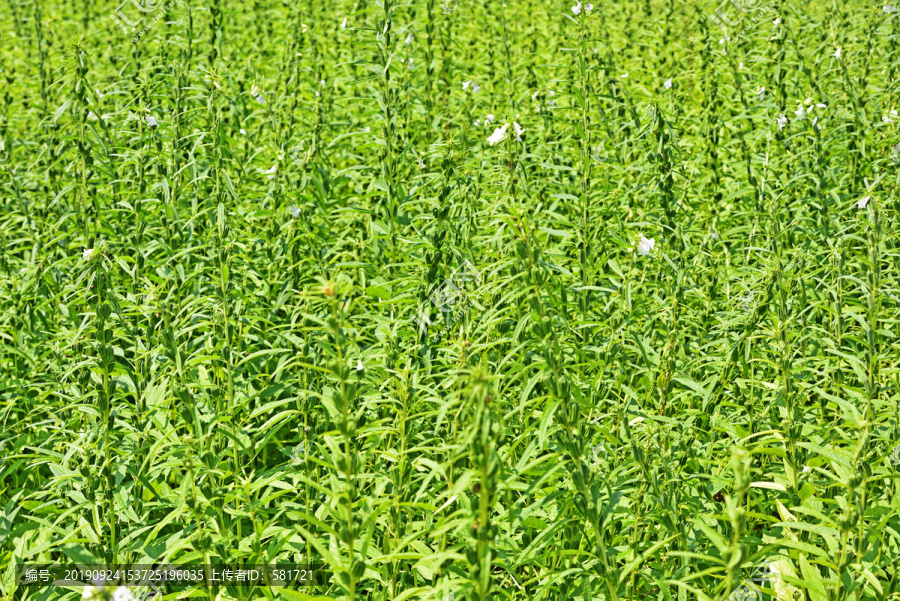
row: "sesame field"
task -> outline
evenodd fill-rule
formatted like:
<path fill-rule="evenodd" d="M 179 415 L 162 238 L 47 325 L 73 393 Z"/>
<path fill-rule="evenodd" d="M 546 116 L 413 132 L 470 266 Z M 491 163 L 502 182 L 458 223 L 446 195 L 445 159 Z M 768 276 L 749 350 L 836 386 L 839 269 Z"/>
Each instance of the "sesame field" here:
<path fill-rule="evenodd" d="M 851 0 L 561 2 L 500 0 L 0 0 L 0 601 L 251 601 L 899 601 L 900 588 L 900 6 Z M 131 579 L 131 566 L 199 571 L 198 581 Z M 267 574 L 272 565 L 309 570 L 311 580 Z M 52 566 L 78 568 L 77 578 L 59 577 Z"/>

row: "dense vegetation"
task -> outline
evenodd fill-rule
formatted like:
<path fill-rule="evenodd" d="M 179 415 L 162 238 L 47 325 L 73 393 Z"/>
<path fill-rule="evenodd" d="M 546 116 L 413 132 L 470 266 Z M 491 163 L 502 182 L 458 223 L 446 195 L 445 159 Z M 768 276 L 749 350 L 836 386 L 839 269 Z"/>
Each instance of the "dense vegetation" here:
<path fill-rule="evenodd" d="M 372 600 L 875 600 L 900 598 L 900 239 L 897 228 L 900 205 L 900 9 L 855 1 L 738 5 L 652 0 L 591 6 L 573 1 L 191 0 L 117 5 L 103 0 L 1 0 L 0 47 L 0 591 L 4 599 L 78 598 L 83 589 L 17 587 L 15 566 L 24 562 L 151 563 L 323 563 L 332 574 L 324 587 L 252 589 L 253 598 Z M 249 599 L 245 589 L 199 587 L 165 595 Z"/>

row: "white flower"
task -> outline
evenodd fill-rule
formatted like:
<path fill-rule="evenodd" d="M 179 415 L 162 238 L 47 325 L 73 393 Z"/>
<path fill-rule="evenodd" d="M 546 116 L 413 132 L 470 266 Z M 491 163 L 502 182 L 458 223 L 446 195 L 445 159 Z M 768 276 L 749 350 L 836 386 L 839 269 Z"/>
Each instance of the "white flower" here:
<path fill-rule="evenodd" d="M 94 259 L 98 255 L 96 249 L 90 249 L 84 248 L 82 258 L 85 261 L 90 261 Z"/>
<path fill-rule="evenodd" d="M 539 94 L 539 90 L 535 91 L 533 95 L 532 94 L 532 99 L 535 100 Z"/>
<path fill-rule="evenodd" d="M 409 58 L 408 64 L 409 70 L 413 70 L 414 68 L 414 62 L 413 58 Z"/>
<path fill-rule="evenodd" d="M 626 73 L 628 72 L 624 73 L 619 77 L 623 78 L 623 79 L 628 77 L 628 73 Z"/>
<path fill-rule="evenodd" d="M 759 100 L 763 100 L 765 93 L 765 88 L 761 86 L 758 86 L 755 91 L 755 92 L 758 96 Z"/>
<path fill-rule="evenodd" d="M 97 589 L 93 585 L 89 585 L 84 588 L 82 595 L 82 599 L 86 601 L 92 599 L 95 594 Z"/>
<path fill-rule="evenodd" d="M 585 5 L 585 9 L 588 13 L 592 11 L 594 6 L 588 3 L 586 4 Z"/>
<path fill-rule="evenodd" d="M 781 19 L 779 15 L 773 22 L 773 28 L 777 28 L 781 22 Z"/>
<path fill-rule="evenodd" d="M 495 119 L 493 114 L 487 114 L 485 118 L 486 123 L 492 123 Z"/>
<path fill-rule="evenodd" d="M 319 91 L 318 90 L 314 90 L 315 97 L 319 97 L 320 95 Z"/>
<path fill-rule="evenodd" d="M 492 146 L 502 141 L 506 138 L 506 132 L 508 125 L 507 123 L 501 127 L 497 128 L 493 133 L 487 140 L 490 146 Z"/>
<path fill-rule="evenodd" d="M 122 586 L 116 588 L 113 594 L 113 601 L 132 601 L 133 597 L 131 592 L 129 588 Z"/>
<path fill-rule="evenodd" d="M 240 131 L 240 134 L 245 135 L 246 135 L 246 130 L 242 128 L 238 131 Z"/>
<path fill-rule="evenodd" d="M 477 127 L 480 126 L 480 121 L 478 120 L 474 120 L 473 124 Z"/>
<path fill-rule="evenodd" d="M 521 135 L 525 130 L 517 123 L 515 122 L 513 123 L 515 132 L 517 137 L 517 140 L 521 142 Z"/>
<path fill-rule="evenodd" d="M 812 125 L 818 129 L 821 129 L 817 127 L 818 116 L 816 116 L 813 121 Z"/>
<path fill-rule="evenodd" d="M 289 208 L 290 213 L 291 213 L 293 218 L 297 218 L 300 214 L 301 212 L 300 208 L 296 207 L 295 205 L 291 205 Z"/>
<path fill-rule="evenodd" d="M 371 127 L 369 127 L 367 126 L 364 131 L 367 133 L 371 133 Z"/>
<path fill-rule="evenodd" d="M 783 129 L 789 120 L 782 114 L 776 118 L 776 122 L 779 127 L 780 130 L 784 130 Z"/>
<path fill-rule="evenodd" d="M 883 116 L 883 122 L 888 123 L 895 123 L 900 117 L 897 110 L 891 110 L 887 115 Z"/>
<path fill-rule="evenodd" d="M 478 93 L 480 90 L 481 89 L 479 85 L 473 81 L 472 84 L 473 89 L 473 93 Z"/>
<path fill-rule="evenodd" d="M 857 204 L 858 209 L 865 209 L 870 199 L 870 196 L 866 196 L 858 201 Z"/>
<path fill-rule="evenodd" d="M 811 467 L 809 466 L 804 466 L 802 472 L 805 473 L 811 473 Z"/>
<path fill-rule="evenodd" d="M 277 164 L 276 164 L 266 171 L 265 172 L 267 175 L 269 180 L 271 180 L 275 179 L 276 175 L 275 174 L 277 170 Z"/>
<path fill-rule="evenodd" d="M 364 370 L 364 366 L 361 360 L 359 358 L 356 366 L 356 370 L 358 371 L 362 371 Z"/>
<path fill-rule="evenodd" d="M 641 256 L 645 256 L 649 254 L 656 244 L 654 238 L 648 239 L 641 235 L 640 240 L 637 247 L 638 251 Z"/>
<path fill-rule="evenodd" d="M 671 89 L 673 84 L 673 80 L 671 78 L 666 81 L 663 84 L 666 89 Z"/>
<path fill-rule="evenodd" d="M 744 69 L 744 66 L 743 62 L 740 62 L 739 65 L 739 69 Z"/>
<path fill-rule="evenodd" d="M 465 90 L 473 83 L 470 79 L 470 81 L 466 81 L 462 82 L 462 89 Z"/>
<path fill-rule="evenodd" d="M 889 12 L 887 13 L 893 12 L 894 8 L 892 5 L 886 4 L 885 4 L 883 8 L 884 12 Z"/>
<path fill-rule="evenodd" d="M 798 107 L 798 109 L 794 112 L 796 116 L 797 115 L 798 119 L 801 119 L 805 117 L 806 113 L 805 107 L 801 103 Z"/>
<path fill-rule="evenodd" d="M 413 41 L 413 34 L 410 32 L 407 37 L 405 42 L 406 44 L 407 45 L 411 45 Z"/>
<path fill-rule="evenodd" d="M 342 22 L 340 26 L 341 30 L 345 30 L 347 25 L 347 18 L 345 18 Z"/>
<path fill-rule="evenodd" d="M 582 6 L 582 4 L 579 0 L 578 4 L 572 7 L 572 12 L 576 15 L 580 14 Z"/>
<path fill-rule="evenodd" d="M 158 125 L 158 121 L 152 115 L 148 115 L 147 118 L 147 122 L 148 126 L 153 127 L 157 127 Z"/>
<path fill-rule="evenodd" d="M 841 47 L 838 47 L 835 52 L 833 56 L 836 58 L 840 59 L 841 57 Z"/>

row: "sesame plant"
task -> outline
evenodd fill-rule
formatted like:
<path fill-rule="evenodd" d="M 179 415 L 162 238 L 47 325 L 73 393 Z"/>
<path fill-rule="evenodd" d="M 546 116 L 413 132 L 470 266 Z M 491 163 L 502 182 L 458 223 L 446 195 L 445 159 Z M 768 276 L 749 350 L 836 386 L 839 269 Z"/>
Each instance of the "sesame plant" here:
<path fill-rule="evenodd" d="M 109 1 L 3 0 L 0 30 L 0 600 L 129 600 L 552 601 L 876 601 L 900 599 L 900 48 L 900 8 L 881 2 L 586 2 L 399 0 Z M 31 586 L 19 567 L 46 564 L 292 564 L 316 567 L 322 577 L 310 585 L 210 581 L 202 585 Z"/>

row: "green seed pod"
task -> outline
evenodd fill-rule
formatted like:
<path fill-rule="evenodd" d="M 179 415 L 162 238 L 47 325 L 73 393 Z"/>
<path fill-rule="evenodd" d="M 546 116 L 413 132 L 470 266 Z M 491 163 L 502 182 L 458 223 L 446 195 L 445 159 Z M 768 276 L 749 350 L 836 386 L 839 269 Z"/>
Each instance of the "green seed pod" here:
<path fill-rule="evenodd" d="M 358 559 L 354 559 L 351 570 L 352 574 L 356 579 L 360 579 L 364 575 L 366 567 L 366 564 L 362 561 Z"/>

